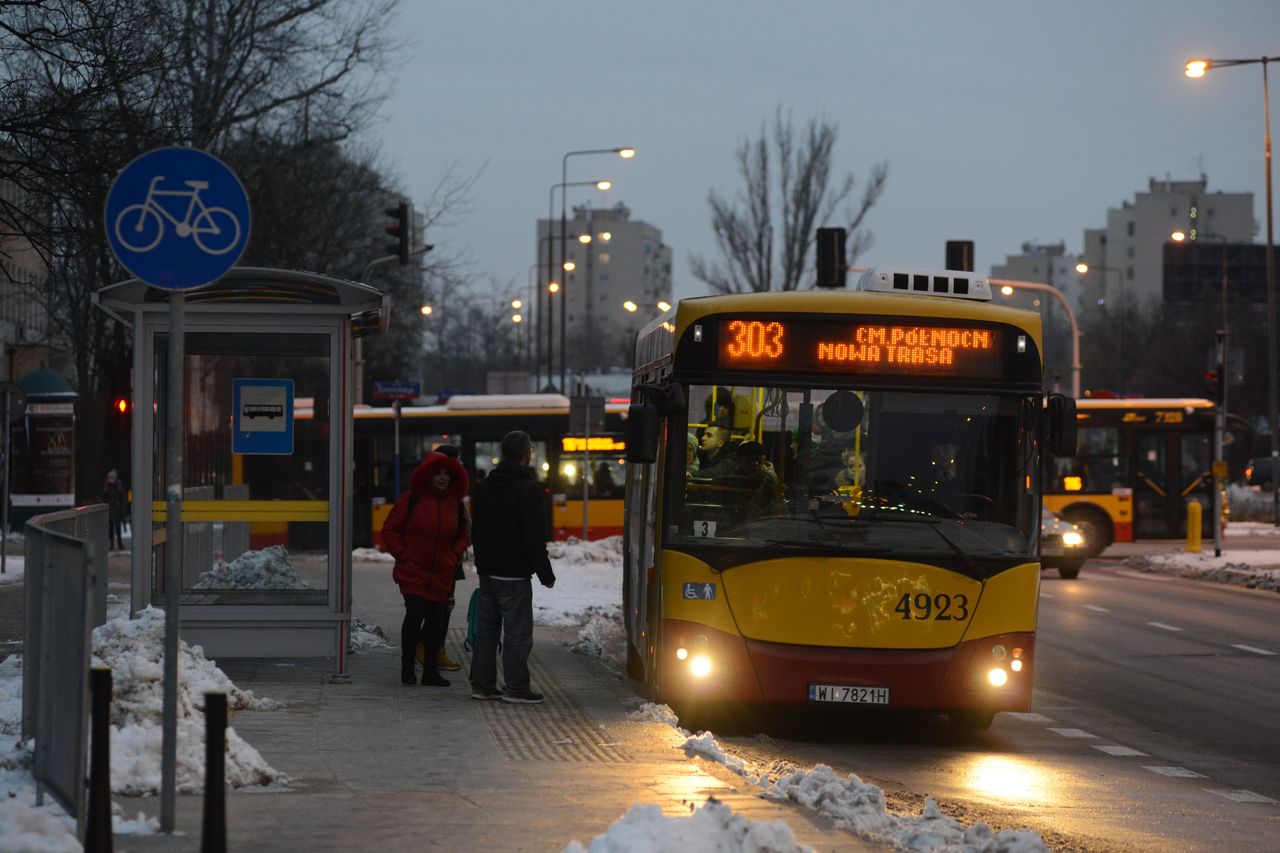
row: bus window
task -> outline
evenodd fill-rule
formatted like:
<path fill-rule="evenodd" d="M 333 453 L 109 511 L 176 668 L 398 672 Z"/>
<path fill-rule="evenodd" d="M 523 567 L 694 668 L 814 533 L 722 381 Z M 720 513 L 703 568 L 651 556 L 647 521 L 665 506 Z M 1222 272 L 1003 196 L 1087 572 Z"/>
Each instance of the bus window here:
<path fill-rule="evenodd" d="M 1113 427 L 1087 427 L 1078 430 L 1077 454 L 1072 457 L 1059 457 L 1055 459 L 1054 482 L 1049 485 L 1047 491 L 1054 492 L 1097 494 L 1108 494 L 1115 488 L 1126 485 L 1128 481 L 1128 470 L 1121 446 L 1119 429 Z"/>
<path fill-rule="evenodd" d="M 1035 419 L 1019 398 L 1010 396 L 738 386 L 733 394 L 751 400 L 756 412 L 753 426 L 742 434 L 713 423 L 691 421 L 687 430 L 698 442 L 674 442 L 673 460 L 686 481 L 668 515 L 679 537 L 712 543 L 725 540 L 800 541 L 839 547 L 855 545 L 898 551 L 905 549 L 946 557 L 954 554 L 948 535 L 967 552 L 1004 558 L 1029 554 L 1038 529 L 1033 500 L 1037 487 L 1031 437 Z M 693 385 L 687 396 L 692 417 L 703 417 L 714 388 Z M 944 537 L 921 535 L 920 522 L 958 525 Z"/>

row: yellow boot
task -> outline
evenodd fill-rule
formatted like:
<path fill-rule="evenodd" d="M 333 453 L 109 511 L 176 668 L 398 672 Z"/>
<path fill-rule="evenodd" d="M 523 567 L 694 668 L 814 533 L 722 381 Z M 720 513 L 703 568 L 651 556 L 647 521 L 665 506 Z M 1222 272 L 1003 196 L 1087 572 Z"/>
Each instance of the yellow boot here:
<path fill-rule="evenodd" d="M 459 671 L 462 667 L 460 663 L 450 658 L 443 647 L 439 649 L 437 657 L 437 666 L 440 671 Z"/>

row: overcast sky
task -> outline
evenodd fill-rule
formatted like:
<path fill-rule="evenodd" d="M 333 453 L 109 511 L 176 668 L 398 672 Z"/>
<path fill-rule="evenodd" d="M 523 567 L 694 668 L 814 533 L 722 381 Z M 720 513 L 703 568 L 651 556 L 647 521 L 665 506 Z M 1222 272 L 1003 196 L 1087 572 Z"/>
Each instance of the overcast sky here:
<path fill-rule="evenodd" d="M 840 126 L 834 166 L 861 179 L 880 160 L 889 164 L 887 188 L 867 221 L 876 243 L 858 263 L 942 266 L 946 239 L 974 239 L 979 272 L 1033 240 L 1081 250 L 1083 228 L 1103 225 L 1106 210 L 1146 188 L 1149 177 L 1191 179 L 1206 173 L 1211 191 L 1254 192 L 1259 241 L 1265 240 L 1262 67 L 1217 69 L 1198 82 L 1182 76 L 1185 59 L 1280 57 L 1280 3 L 1275 0 L 1072 0 L 1068 2 L 952 2 L 699 0 L 630 2 L 404 2 L 396 30 L 408 44 L 378 134 L 383 164 L 420 203 L 450 168 L 461 176 L 483 170 L 454 226 L 428 235 L 428 241 L 471 253 L 477 278 L 525 284 L 534 256 L 534 220 L 547 217 L 549 189 L 560 180 L 562 156 L 572 150 L 634 145 L 639 154 L 629 162 L 608 155 L 569 158 L 569 181 L 611 178 L 613 191 L 570 190 L 570 202 L 601 207 L 623 201 L 636 217 L 659 227 L 672 252 L 676 296 L 705 292 L 689 271 L 690 254 L 715 255 L 707 202 L 708 190 L 737 195 L 734 147 L 782 106 L 799 122 L 822 115 Z M 1273 120 L 1280 134 L 1280 68 L 1271 66 Z"/>

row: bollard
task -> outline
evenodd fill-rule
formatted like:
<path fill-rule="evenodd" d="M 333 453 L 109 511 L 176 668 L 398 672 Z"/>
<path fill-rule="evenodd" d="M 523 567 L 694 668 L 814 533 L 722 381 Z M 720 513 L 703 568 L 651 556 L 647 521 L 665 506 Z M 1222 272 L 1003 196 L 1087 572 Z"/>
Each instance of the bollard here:
<path fill-rule="evenodd" d="M 225 693 L 211 692 L 205 694 L 206 736 L 206 764 L 201 853 L 226 853 L 227 847 L 225 795 L 225 751 L 227 719 L 227 698 Z"/>
<path fill-rule="evenodd" d="M 1201 553 L 1202 523 L 1202 516 L 1203 508 L 1199 502 L 1193 500 L 1188 502 L 1186 515 L 1187 523 L 1187 536 L 1186 553 Z"/>
<path fill-rule="evenodd" d="M 110 708 L 112 696 L 112 672 L 110 668 L 96 667 L 89 672 L 91 699 L 91 736 L 87 825 L 85 830 L 84 847 L 86 853 L 111 853 L 113 846 L 111 811 L 109 758 L 110 752 Z"/>

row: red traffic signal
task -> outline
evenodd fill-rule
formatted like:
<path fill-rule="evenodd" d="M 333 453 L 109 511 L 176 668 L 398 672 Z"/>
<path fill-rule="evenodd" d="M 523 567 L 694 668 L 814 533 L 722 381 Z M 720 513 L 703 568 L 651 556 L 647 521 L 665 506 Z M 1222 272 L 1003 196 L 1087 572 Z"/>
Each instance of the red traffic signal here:
<path fill-rule="evenodd" d="M 118 397 L 113 404 L 113 409 L 118 415 L 123 416 L 128 414 L 130 407 L 130 402 L 128 398 L 124 397 Z"/>
<path fill-rule="evenodd" d="M 385 228 L 387 235 L 396 238 L 396 242 L 387 246 L 386 252 L 397 257 L 401 266 L 408 265 L 410 252 L 411 222 L 411 208 L 407 202 L 400 202 L 397 207 L 385 208 L 386 215 L 392 218 L 393 223 Z"/>

